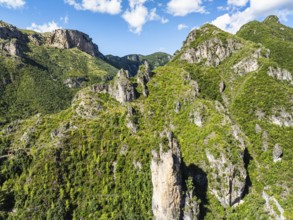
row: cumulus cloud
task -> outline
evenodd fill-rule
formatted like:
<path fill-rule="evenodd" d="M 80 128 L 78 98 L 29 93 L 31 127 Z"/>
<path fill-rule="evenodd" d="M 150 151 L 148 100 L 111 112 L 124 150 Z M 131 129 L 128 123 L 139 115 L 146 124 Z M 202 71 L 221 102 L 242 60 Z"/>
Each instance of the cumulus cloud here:
<path fill-rule="evenodd" d="M 241 26 L 250 21 L 267 16 L 271 14 L 277 14 L 281 19 L 285 20 L 287 15 L 293 14 L 293 0 L 268 0 L 264 1 L 256 0 L 250 0 L 250 6 L 244 10 L 231 13 L 227 13 L 223 15 L 218 17 L 214 20 L 211 23 L 226 31 L 233 33 L 237 32 Z"/>
<path fill-rule="evenodd" d="M 202 0 L 170 0 L 167 5 L 167 12 L 175 16 L 184 16 L 188 14 L 196 12 L 199 13 L 204 13 L 206 12 L 203 6 L 202 5 Z"/>
<path fill-rule="evenodd" d="M 62 29 L 62 27 L 59 27 L 57 23 L 54 21 L 49 22 L 44 24 L 39 25 L 35 23 L 32 23 L 30 27 L 27 27 L 27 29 L 42 33 L 46 32 L 50 32 L 57 29 Z"/>
<path fill-rule="evenodd" d="M 119 14 L 121 11 L 121 6 L 122 0 L 83 0 L 80 2 L 76 0 L 65 0 L 65 4 L 66 3 L 74 7 L 75 9 L 80 10 L 88 10 L 94 12 L 102 13 L 106 13 L 114 15 L 115 14 Z"/>
<path fill-rule="evenodd" d="M 140 34 L 144 25 L 145 24 L 149 21 L 159 20 L 164 24 L 168 22 L 169 20 L 165 18 L 164 18 L 157 14 L 156 8 L 154 8 L 150 10 L 144 5 L 146 1 L 147 0 L 129 0 L 129 6 L 130 8 L 126 10 L 122 16 L 125 21 L 129 24 L 130 31 L 136 34 Z"/>
<path fill-rule="evenodd" d="M 185 29 L 189 27 L 185 24 L 179 24 L 177 28 L 179 31 Z"/>
<path fill-rule="evenodd" d="M 14 8 L 12 9 L 22 8 L 25 4 L 26 3 L 25 0 L 0 0 L 0 5 L 8 8 Z"/>

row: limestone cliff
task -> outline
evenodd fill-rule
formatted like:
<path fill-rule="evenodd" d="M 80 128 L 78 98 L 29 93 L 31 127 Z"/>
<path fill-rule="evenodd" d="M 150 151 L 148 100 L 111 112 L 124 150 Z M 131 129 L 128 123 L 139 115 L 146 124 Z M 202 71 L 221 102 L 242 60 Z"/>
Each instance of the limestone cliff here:
<path fill-rule="evenodd" d="M 45 36 L 45 45 L 62 49 L 78 48 L 78 49 L 91 55 L 100 57 L 102 56 L 99 50 L 97 45 L 93 43 L 91 38 L 86 34 L 79 31 L 73 30 L 59 29 L 49 33 L 47 33 L 43 36 Z"/>
<path fill-rule="evenodd" d="M 176 139 L 173 136 L 172 132 L 162 132 L 161 136 L 168 138 L 168 150 L 164 152 L 162 144 L 159 151 L 160 152 L 152 151 L 153 157 L 151 164 L 151 169 L 153 189 L 152 206 L 153 213 L 156 220 L 175 220 L 180 218 L 180 210 L 182 199 L 182 185 L 181 162 L 181 155 L 178 143 Z"/>

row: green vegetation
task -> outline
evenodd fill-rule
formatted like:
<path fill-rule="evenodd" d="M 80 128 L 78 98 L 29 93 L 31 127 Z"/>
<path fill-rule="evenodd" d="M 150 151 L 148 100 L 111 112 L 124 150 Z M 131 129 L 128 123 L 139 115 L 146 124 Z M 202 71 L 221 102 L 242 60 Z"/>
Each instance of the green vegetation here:
<path fill-rule="evenodd" d="M 23 116 L 25 120 L 16 120 L 1 127 L 0 134 L 0 219 L 152 219 L 152 185 L 150 165 L 152 158 L 152 151 L 159 149 L 160 144 L 167 150 L 168 138 L 159 135 L 167 129 L 172 131 L 180 146 L 185 174 L 189 172 L 195 175 L 186 179 L 187 188 L 195 191 L 196 196 L 194 200 L 200 203 L 201 219 L 270 219 L 269 211 L 265 207 L 264 191 L 270 196 L 276 199 L 284 210 L 285 219 L 293 219 L 293 187 L 292 164 L 293 160 L 292 143 L 293 131 L 292 126 L 280 126 L 273 123 L 272 116 L 281 117 L 284 112 L 292 116 L 292 103 L 293 89 L 290 82 L 278 80 L 267 74 L 269 67 L 291 68 L 287 61 L 275 59 L 275 50 L 271 49 L 271 59 L 261 56 L 257 60 L 258 67 L 255 71 L 239 74 L 233 67 L 240 62 L 251 57 L 257 51 L 264 55 L 267 51 L 263 46 L 240 38 L 223 32 L 211 25 L 206 25 L 196 31 L 197 38 L 187 47 L 195 49 L 201 42 L 218 37 L 227 48 L 227 37 L 243 44 L 242 48 L 235 51 L 216 67 L 209 67 L 202 64 L 191 64 L 179 58 L 186 48 L 186 43 L 171 62 L 154 70 L 152 79 L 147 84 L 149 93 L 148 98 L 140 94 L 136 100 L 130 103 L 121 104 L 106 93 L 93 92 L 92 83 L 104 82 L 113 77 L 115 68 L 76 49 L 64 50 L 31 45 L 25 61 L 20 59 L 4 57 L 0 61 L 0 79 L 4 78 L 9 83 L 0 85 L 0 112 L 2 123 Z M 228 167 L 235 169 L 234 177 L 247 184 L 242 197 L 243 202 L 235 207 L 223 207 L 216 195 L 224 198 L 225 189 L 230 187 L 227 171 Z M 82 80 L 83 89 L 66 87 L 62 82 L 71 77 Z M 282 161 L 273 162 L 273 148 L 277 143 L 281 146 L 283 152 Z M 139 126 L 135 133 L 127 126 L 130 120 Z M 222 162 L 215 167 L 208 157 L 212 157 Z M 239 166 L 246 170 L 248 175 L 246 179 L 240 174 Z M 281 215 L 276 205 L 272 202 L 274 212 Z M 88 111 L 95 112 L 88 117 L 84 117 Z M 289 33 L 284 44 L 290 42 Z M 129 106 L 134 110 L 129 117 Z M 136 85 L 136 76 L 130 80 Z M 266 41 L 258 40 L 266 46 Z M 226 85 L 220 90 L 220 84 Z M 285 120 L 292 120 L 289 115 Z M 244 26 L 239 33 L 248 27 Z M 267 25 L 267 19 L 262 25 Z M 138 85 L 137 90 L 142 91 Z"/>
<path fill-rule="evenodd" d="M 131 76 L 135 76 L 138 70 L 140 65 L 144 63 L 144 61 L 147 61 L 150 65 L 151 69 L 154 69 L 160 66 L 163 66 L 169 62 L 171 58 L 171 55 L 162 52 L 158 52 L 146 56 L 133 54 L 122 57 L 119 57 L 110 55 L 106 56 L 109 63 L 116 67 L 118 69 L 123 69 L 128 70 Z"/>

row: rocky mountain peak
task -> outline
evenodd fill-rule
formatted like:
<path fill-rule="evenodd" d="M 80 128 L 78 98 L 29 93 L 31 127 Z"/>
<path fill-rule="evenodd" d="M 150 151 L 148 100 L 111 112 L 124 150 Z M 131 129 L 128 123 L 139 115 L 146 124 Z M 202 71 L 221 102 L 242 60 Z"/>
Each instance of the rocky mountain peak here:
<path fill-rule="evenodd" d="M 63 49 L 77 48 L 84 52 L 85 52 L 93 56 L 101 56 L 101 53 L 100 53 L 97 45 L 93 43 L 91 38 L 86 34 L 76 30 L 58 29 L 59 30 L 55 30 L 48 35 L 47 34 L 46 40 L 46 44 L 50 46 L 58 48 Z"/>
<path fill-rule="evenodd" d="M 279 18 L 275 15 L 271 15 L 269 16 L 262 22 L 267 23 L 275 23 L 280 24 Z"/>

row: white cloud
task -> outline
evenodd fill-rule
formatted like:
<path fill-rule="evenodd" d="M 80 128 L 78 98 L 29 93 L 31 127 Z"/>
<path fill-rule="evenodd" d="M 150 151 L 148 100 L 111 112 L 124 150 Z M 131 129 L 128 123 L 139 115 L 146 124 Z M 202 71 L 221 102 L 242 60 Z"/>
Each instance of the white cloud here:
<path fill-rule="evenodd" d="M 264 1 L 256 0 L 250 0 L 250 6 L 246 8 L 246 9 L 242 11 L 238 11 L 234 13 L 227 13 L 223 15 L 218 17 L 214 20 L 211 23 L 226 31 L 233 33 L 237 32 L 241 26 L 248 22 L 256 19 L 265 17 L 271 14 L 277 14 L 281 19 L 285 20 L 287 15 L 293 14 L 293 0 L 268 0 Z"/>
<path fill-rule="evenodd" d="M 64 24 L 68 24 L 69 20 L 69 17 L 67 15 L 64 17 L 60 17 L 60 19 Z"/>
<path fill-rule="evenodd" d="M 168 23 L 169 21 L 169 20 L 165 18 L 161 18 L 161 23 L 164 24 Z"/>
<path fill-rule="evenodd" d="M 179 31 L 185 29 L 186 29 L 189 27 L 185 24 L 179 24 L 177 28 Z"/>
<path fill-rule="evenodd" d="M 37 23 L 32 23 L 30 27 L 27 27 L 27 29 L 42 33 L 46 32 L 50 32 L 57 29 L 62 29 L 62 27 L 59 27 L 57 23 L 54 21 L 52 21 L 41 25 L 35 24 Z"/>
<path fill-rule="evenodd" d="M 202 5 L 202 1 L 200 0 L 172 0 L 168 2 L 167 7 L 167 11 L 171 14 L 175 16 L 184 16 L 188 14 L 196 12 L 199 13 L 204 13 L 206 12 L 203 6 Z"/>
<path fill-rule="evenodd" d="M 143 4 L 147 1 L 145 0 L 129 0 L 129 6 L 130 8 L 126 10 L 122 16 L 125 21 L 129 24 L 130 31 L 136 34 L 140 34 L 144 25 L 145 24 L 149 21 L 160 20 L 162 24 L 166 24 L 169 20 L 165 18 L 164 18 L 157 14 L 156 7 L 150 10 Z"/>
<path fill-rule="evenodd" d="M 129 10 L 129 9 L 122 15 L 123 19 L 129 24 L 130 30 L 131 31 L 134 33 L 138 34 L 141 33 L 143 25 L 147 22 L 148 10 L 144 5 L 140 4 L 138 4 L 138 5 L 134 7 Z"/>
<path fill-rule="evenodd" d="M 119 14 L 121 11 L 121 6 L 122 0 L 83 0 L 80 2 L 79 2 L 76 0 L 65 0 L 65 4 L 66 3 L 74 7 L 75 9 L 80 10 L 88 10 L 94 12 L 102 13 L 106 13 L 114 15 L 115 14 Z"/>
<path fill-rule="evenodd" d="M 245 6 L 249 1 L 250 0 L 228 0 L 228 5 L 232 5 L 236 6 L 241 7 Z"/>
<path fill-rule="evenodd" d="M 0 5 L 8 8 L 14 8 L 12 9 L 22 8 L 25 4 L 26 3 L 25 0 L 0 0 Z"/>

